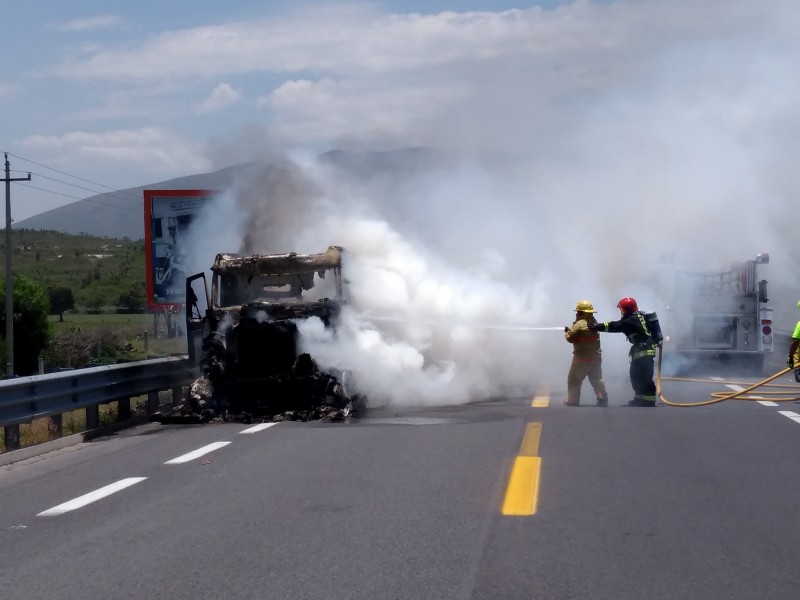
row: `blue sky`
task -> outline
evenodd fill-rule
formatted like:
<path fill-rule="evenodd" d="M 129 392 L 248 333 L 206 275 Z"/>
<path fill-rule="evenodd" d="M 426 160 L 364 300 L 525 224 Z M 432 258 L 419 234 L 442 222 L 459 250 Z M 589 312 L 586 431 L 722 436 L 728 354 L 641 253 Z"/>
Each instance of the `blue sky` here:
<path fill-rule="evenodd" d="M 208 150 L 210 145 L 235 145 L 243 132 L 281 122 L 283 130 L 297 129 L 287 140 L 280 131 L 270 133 L 286 147 L 328 148 L 350 132 L 347 122 L 361 111 L 375 111 L 383 96 L 390 95 L 394 75 L 398 75 L 397 88 L 424 103 L 433 74 L 424 53 L 442 43 L 456 45 L 452 52 L 461 53 L 468 24 L 459 22 L 463 14 L 443 16 L 442 11 L 477 11 L 475 28 L 504 11 L 535 6 L 550 9 L 558 2 L 454 1 L 363 2 L 259 1 L 224 3 L 203 0 L 158 2 L 36 0 L 7 7 L 7 21 L 0 45 L 5 60 L 0 65 L 0 149 L 12 153 L 12 169 L 60 177 L 19 157 L 117 189 L 214 169 L 240 159 L 258 158 Z M 15 217 L 16 221 L 92 193 L 35 177 L 31 184 L 15 185 Z M 405 143 L 398 136 L 381 143 L 372 132 L 357 131 L 352 133 L 370 147 L 393 147 Z M 392 129 L 403 127 L 400 105 L 379 119 L 400 121 Z M 372 50 L 381 53 L 386 64 L 370 64 Z M 418 36 L 419 47 L 409 51 L 402 45 Z M 362 105 L 347 110 L 351 93 Z M 439 62 L 438 69 L 460 58 L 454 55 Z M 427 82 L 415 82 L 414 70 L 419 68 Z M 88 186 L 101 192 L 106 187 Z M 365 127 L 382 125 L 366 122 Z"/>
<path fill-rule="evenodd" d="M 623 206 L 686 203 L 686 226 L 696 235 L 721 210 L 736 206 L 750 218 L 769 202 L 776 224 L 760 227 L 754 246 L 785 225 L 798 183 L 796 174 L 800 57 L 800 6 L 793 0 L 644 0 L 536 2 L 450 0 L 363 2 L 262 1 L 256 2 L 34 0 L 5 5 L 0 67 L 0 149 L 9 152 L 14 173 L 34 171 L 33 187 L 13 184 L 16 221 L 93 193 L 44 179 L 36 173 L 66 179 L 34 163 L 116 189 L 156 182 L 281 153 L 315 152 L 335 148 L 380 150 L 425 145 L 468 154 L 483 165 L 504 164 L 504 177 L 523 174 L 513 192 L 521 197 L 537 193 L 552 199 L 541 210 L 555 214 L 554 205 L 574 205 L 576 197 L 602 211 L 618 200 Z"/>

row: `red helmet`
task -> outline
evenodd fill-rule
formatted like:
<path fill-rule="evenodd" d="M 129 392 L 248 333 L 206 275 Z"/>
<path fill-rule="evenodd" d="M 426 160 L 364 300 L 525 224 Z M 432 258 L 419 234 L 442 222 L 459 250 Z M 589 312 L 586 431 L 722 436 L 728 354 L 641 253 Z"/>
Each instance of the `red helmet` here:
<path fill-rule="evenodd" d="M 637 303 L 635 299 L 631 297 L 623 297 L 619 302 L 617 306 L 623 313 L 627 314 L 638 311 L 638 307 Z"/>

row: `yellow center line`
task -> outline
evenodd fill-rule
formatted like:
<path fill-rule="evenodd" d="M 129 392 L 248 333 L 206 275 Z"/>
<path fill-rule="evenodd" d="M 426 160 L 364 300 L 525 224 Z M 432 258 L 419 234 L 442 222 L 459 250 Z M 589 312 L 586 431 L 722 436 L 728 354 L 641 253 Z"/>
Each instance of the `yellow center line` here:
<path fill-rule="evenodd" d="M 519 453 L 520 456 L 525 456 L 534 457 L 538 455 L 538 449 L 541 432 L 541 423 L 531 422 L 527 426 L 524 434 Z"/>
<path fill-rule="evenodd" d="M 536 408 L 547 408 L 549 405 L 549 394 L 536 394 L 532 400 L 531 407 Z"/>
<path fill-rule="evenodd" d="M 535 514 L 537 509 L 539 480 L 541 468 L 541 458 L 537 456 L 542 423 L 528 423 L 521 445 L 520 452 L 515 458 L 505 495 L 502 510 L 502 515 L 515 516 L 527 516 Z"/>

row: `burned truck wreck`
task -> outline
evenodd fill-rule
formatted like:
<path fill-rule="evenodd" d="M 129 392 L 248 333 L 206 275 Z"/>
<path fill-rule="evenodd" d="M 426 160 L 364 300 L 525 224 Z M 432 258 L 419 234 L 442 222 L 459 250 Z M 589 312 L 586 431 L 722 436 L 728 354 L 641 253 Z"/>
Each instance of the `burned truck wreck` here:
<path fill-rule="evenodd" d="M 218 254 L 211 269 L 212 279 L 209 292 L 205 272 L 190 276 L 186 281 L 186 325 L 190 363 L 199 375 L 190 386 L 184 402 L 168 414 L 155 414 L 154 420 L 160 422 L 206 422 L 216 419 L 249 422 L 260 420 L 336 420 L 348 417 L 359 398 L 352 398 L 348 388 L 350 376 L 347 371 L 323 372 L 310 354 L 300 352 L 298 321 L 318 317 L 326 327 L 335 328 L 345 298 L 342 270 L 342 247 L 330 246 L 325 252 L 317 254 L 250 255 Z"/>

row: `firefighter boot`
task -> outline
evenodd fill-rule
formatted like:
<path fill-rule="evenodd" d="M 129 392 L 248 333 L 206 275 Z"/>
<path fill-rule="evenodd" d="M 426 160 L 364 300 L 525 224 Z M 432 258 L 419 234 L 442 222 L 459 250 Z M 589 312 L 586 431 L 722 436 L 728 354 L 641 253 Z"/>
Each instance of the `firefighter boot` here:
<path fill-rule="evenodd" d="M 656 405 L 655 401 L 649 401 L 639 398 L 635 398 L 628 402 L 628 406 L 635 407 L 655 407 Z"/>
<path fill-rule="evenodd" d="M 564 405 L 569 406 L 577 406 L 580 404 L 579 399 L 572 399 L 568 398 L 564 401 Z"/>
<path fill-rule="evenodd" d="M 607 407 L 608 403 L 608 399 L 604 397 L 598 397 L 596 402 L 596 406 L 601 407 Z"/>

